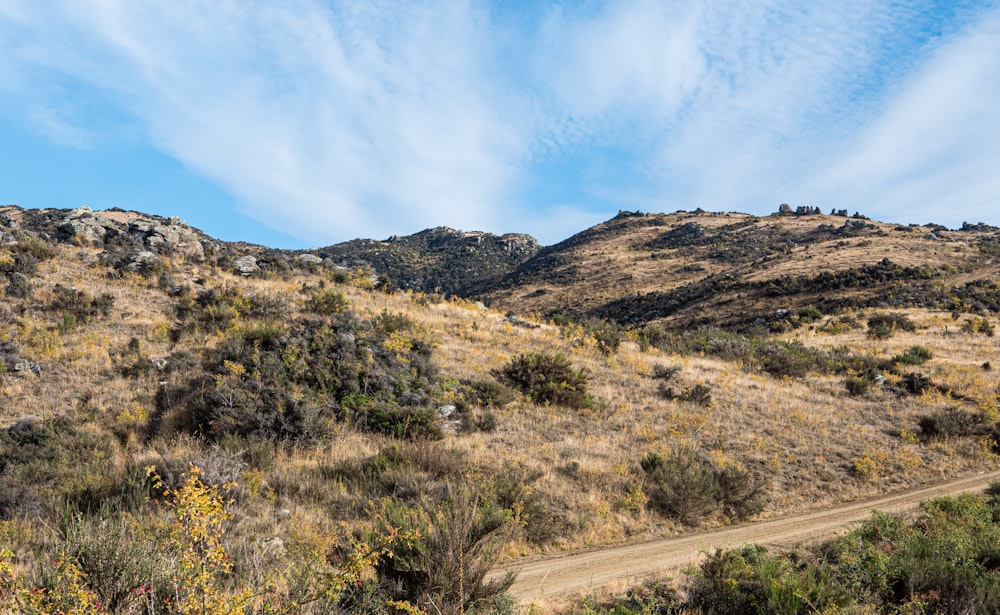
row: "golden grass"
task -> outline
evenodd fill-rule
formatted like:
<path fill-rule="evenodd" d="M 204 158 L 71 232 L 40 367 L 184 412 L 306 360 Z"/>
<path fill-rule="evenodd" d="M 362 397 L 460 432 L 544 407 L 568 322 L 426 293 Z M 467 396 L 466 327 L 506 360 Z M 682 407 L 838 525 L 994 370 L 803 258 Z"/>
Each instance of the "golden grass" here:
<path fill-rule="evenodd" d="M 509 545 L 507 556 L 643 539 L 684 529 L 646 510 L 639 459 L 645 453 L 691 444 L 709 452 L 718 463 L 737 463 L 770 477 L 770 501 L 765 516 L 822 506 L 997 466 L 998 458 L 980 443 L 964 441 L 913 442 L 917 417 L 955 402 L 941 396 L 901 397 L 877 389 L 862 397 L 848 397 L 840 376 L 810 375 L 802 379 L 775 379 L 714 358 L 642 352 L 634 341 L 627 341 L 611 356 L 602 355 L 595 341 L 581 330 L 565 332 L 546 323 L 532 329 L 514 325 L 500 313 L 463 300 L 441 301 L 408 291 L 391 295 L 345 285 L 339 286 L 358 315 L 369 318 L 386 311 L 401 313 L 419 324 L 423 336 L 435 341 L 434 360 L 444 376 L 460 381 L 484 380 L 517 353 L 558 350 L 589 372 L 596 407 L 578 411 L 517 401 L 498 411 L 496 432 L 450 435 L 445 445 L 465 456 L 476 473 L 487 480 L 505 465 L 522 467 L 541 476 L 527 488 L 543 494 L 569 528 L 555 543 L 540 548 L 523 541 Z M 160 375 L 126 379 L 116 369 L 117 357 L 132 337 L 139 339 L 146 357 L 165 357 L 178 348 L 168 340 L 174 317 L 167 297 L 154 280 L 127 274 L 120 280 L 108 280 L 94 250 L 64 246 L 59 258 L 43 263 L 35 293 L 15 325 L 5 327 L 2 334 L 20 344 L 23 354 L 42 365 L 43 377 L 6 374 L 0 389 L 0 420 L 7 425 L 24 416 L 75 415 L 119 436 L 122 455 L 142 460 L 203 458 L 210 452 L 202 442 L 187 437 L 144 444 L 139 433 L 152 411 Z M 279 449 L 272 467 L 245 476 L 255 491 L 239 500 L 244 526 L 232 539 L 275 534 L 302 549 L 335 529 L 327 508 L 341 496 L 342 485 L 313 478 L 328 464 L 369 457 L 388 444 L 386 440 L 344 428 L 323 447 Z M 849 347 L 853 353 L 886 359 L 917 343 L 931 349 L 934 359 L 916 369 L 971 399 L 984 411 L 998 412 L 995 377 L 980 366 L 989 361 L 1000 370 L 1000 357 L 994 338 L 964 333 L 948 313 L 904 310 L 919 328 L 884 340 L 869 340 L 863 328 L 831 335 L 817 332 L 823 321 L 782 337 L 820 348 Z M 281 297 L 293 311 L 303 304 L 302 288 L 332 281 L 323 275 L 295 274 L 285 279 L 248 279 L 178 260 L 170 265 L 179 284 L 204 277 L 204 287 L 238 286 L 246 294 Z M 111 293 L 116 299 L 111 315 L 71 331 L 59 331 L 58 316 L 43 309 L 55 284 L 77 287 L 92 295 Z M 651 375 L 656 365 L 681 367 L 675 387 L 709 386 L 713 402 L 707 406 L 662 398 Z M 213 345 L 220 336 L 206 334 L 181 344 Z M 276 521 L 275 510 L 291 510 L 290 521 Z M 862 324 L 870 311 L 854 314 Z"/>

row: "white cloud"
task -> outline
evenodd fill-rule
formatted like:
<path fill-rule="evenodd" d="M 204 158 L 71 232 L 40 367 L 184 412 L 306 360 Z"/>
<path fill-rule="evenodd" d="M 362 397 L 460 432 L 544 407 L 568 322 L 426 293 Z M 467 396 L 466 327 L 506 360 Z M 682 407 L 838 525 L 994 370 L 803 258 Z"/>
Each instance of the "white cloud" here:
<path fill-rule="evenodd" d="M 498 23 L 498 6 L 476 1 L 328 3 L 317 0 L 262 1 L 102 0 L 37 3 L 27 1 L 0 5 L 0 39 L 15 60 L 0 68 L 0 88 L 7 96 L 6 112 L 23 106 L 22 118 L 56 143 L 83 148 L 103 130 L 68 92 L 90 88 L 144 125 L 154 145 L 236 196 L 248 213 L 272 227 L 313 243 L 405 233 L 440 224 L 467 229 L 530 232 L 552 242 L 623 209 L 713 209 L 765 213 L 784 201 L 907 217 L 904 208 L 930 220 L 935 206 L 995 214 L 998 131 L 992 108 L 1000 97 L 997 13 L 950 32 L 927 60 L 927 45 L 911 36 L 932 18 L 891 0 L 846 0 L 835 5 L 774 0 L 733 0 L 722 3 L 625 1 L 531 9 L 518 20 Z M 546 197 L 536 197 L 529 190 L 544 183 Z M 563 174 L 555 180 L 537 175 L 553 169 Z"/>
<path fill-rule="evenodd" d="M 883 109 L 841 152 L 836 165 L 811 180 L 816 191 L 839 205 L 847 194 L 856 202 L 843 204 L 880 218 L 901 221 L 932 221 L 952 226 L 981 217 L 1000 223 L 1000 180 L 996 171 L 1000 166 L 1000 122 L 995 107 L 1000 98 L 1000 11 L 993 11 L 969 29 L 946 39 L 900 88 Z"/>
<path fill-rule="evenodd" d="M 39 8 L 27 16 L 42 41 L 59 40 L 60 44 L 40 45 L 27 54 L 31 61 L 114 92 L 123 108 L 146 121 L 153 140 L 165 151 L 218 182 L 249 205 L 250 213 L 276 228 L 311 241 L 384 233 L 389 228 L 411 232 L 436 223 L 475 228 L 496 226 L 488 206 L 498 204 L 515 178 L 524 133 L 509 119 L 488 78 L 485 23 L 472 6 L 451 2 L 425 6 L 350 4 L 333 9 L 308 0 L 278 5 L 231 2 L 107 2 L 63 4 L 59 20 Z"/>

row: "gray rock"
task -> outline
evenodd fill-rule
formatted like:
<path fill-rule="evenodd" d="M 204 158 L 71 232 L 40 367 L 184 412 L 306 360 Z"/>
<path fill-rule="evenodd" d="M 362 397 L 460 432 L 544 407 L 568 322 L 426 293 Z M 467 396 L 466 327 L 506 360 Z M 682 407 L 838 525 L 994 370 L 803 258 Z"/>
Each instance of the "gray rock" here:
<path fill-rule="evenodd" d="M 437 408 L 437 414 L 439 419 L 446 419 L 452 415 L 455 412 L 456 408 L 454 405 L 444 405 Z"/>
<path fill-rule="evenodd" d="M 323 259 L 313 254 L 304 253 L 297 256 L 295 260 L 301 264 L 306 265 L 317 265 L 322 263 Z"/>
<path fill-rule="evenodd" d="M 74 239 L 91 245 L 102 244 L 107 233 L 107 229 L 102 223 L 101 218 L 92 216 L 84 217 L 74 217 L 71 215 L 64 220 L 57 228 L 60 235 L 68 239 Z"/>
<path fill-rule="evenodd" d="M 157 255 L 150 251 L 142 251 L 134 254 L 127 268 L 129 271 L 137 272 L 155 266 L 159 261 Z"/>
<path fill-rule="evenodd" d="M 41 419 L 36 416 L 28 416 L 18 419 L 9 429 L 10 432 L 26 432 L 31 430 L 40 425 Z"/>
<path fill-rule="evenodd" d="M 244 276 L 248 276 L 259 270 L 259 266 L 257 265 L 257 261 L 255 257 L 248 255 L 237 258 L 233 262 L 233 266 L 236 273 Z"/>
<path fill-rule="evenodd" d="M 139 235 L 144 237 L 147 234 L 152 233 L 157 226 L 159 226 L 154 220 L 143 217 L 129 219 L 128 223 L 129 232 L 134 235 Z"/>
<path fill-rule="evenodd" d="M 930 241 L 938 240 L 938 236 L 934 233 L 932 232 L 928 232 L 922 237 L 926 240 L 932 240 Z"/>
<path fill-rule="evenodd" d="M 13 370 L 15 372 L 25 372 L 29 371 L 33 373 L 37 376 L 41 376 L 41 367 L 35 362 L 23 359 L 19 359 L 14 363 Z"/>
<path fill-rule="evenodd" d="M 260 541 L 262 546 L 267 551 L 276 554 L 284 553 L 284 544 L 282 538 L 275 536 L 265 538 Z"/>

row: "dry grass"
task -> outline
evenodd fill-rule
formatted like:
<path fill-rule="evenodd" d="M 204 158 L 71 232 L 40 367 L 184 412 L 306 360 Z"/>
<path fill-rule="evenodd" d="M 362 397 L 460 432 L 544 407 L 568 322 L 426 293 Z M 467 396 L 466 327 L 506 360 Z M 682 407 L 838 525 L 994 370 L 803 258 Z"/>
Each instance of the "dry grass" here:
<path fill-rule="evenodd" d="M 557 520 L 554 539 L 540 544 L 521 537 L 506 548 L 507 557 L 644 539 L 685 530 L 681 525 L 646 509 L 639 460 L 643 454 L 691 444 L 709 453 L 717 463 L 736 463 L 770 478 L 768 516 L 822 506 L 998 466 L 998 459 L 984 443 L 959 439 L 925 443 L 905 435 L 917 432 L 917 416 L 957 403 L 943 395 L 903 396 L 877 389 L 857 398 L 847 395 L 841 375 L 810 375 L 801 379 L 776 379 L 715 358 L 641 351 L 635 342 L 626 340 L 616 352 L 606 356 L 582 329 L 563 329 L 544 323 L 533 329 L 512 324 L 503 314 L 463 300 L 442 301 L 414 293 L 387 294 L 343 284 L 339 287 L 357 314 L 368 319 L 385 311 L 402 314 L 418 324 L 421 336 L 435 341 L 434 362 L 453 383 L 486 380 L 514 354 L 558 350 L 589 373 L 595 406 L 581 410 L 535 405 L 522 398 L 496 411 L 496 431 L 453 434 L 440 446 L 442 454 L 467 460 L 466 476 L 489 483 L 505 468 L 519 468 L 534 479 L 524 489 L 542 500 Z M 72 416 L 118 438 L 113 469 L 129 463 L 237 463 L 245 451 L 215 449 L 197 438 L 175 437 L 145 442 L 141 431 L 152 412 L 161 377 L 156 373 L 126 379 L 117 368 L 121 351 L 136 337 L 146 357 L 164 357 L 184 346 L 193 350 L 218 343 L 222 333 L 204 333 L 175 344 L 169 340 L 174 321 L 168 294 L 154 280 L 131 274 L 111 281 L 93 250 L 64 246 L 58 259 L 43 262 L 34 293 L 12 323 L 0 327 L 0 338 L 16 341 L 25 356 L 41 364 L 43 377 L 6 373 L 0 385 L 0 421 L 6 426 L 25 416 Z M 390 444 L 386 437 L 363 434 L 345 426 L 321 446 L 276 447 L 262 467 L 240 466 L 235 479 L 243 485 L 236 502 L 238 522 L 228 537 L 233 550 L 255 554 L 262 538 L 276 536 L 285 541 L 288 557 L 311 552 L 338 530 L 336 512 L 354 496 L 331 468 L 368 459 Z M 981 367 L 986 361 L 1000 369 L 996 339 L 964 333 L 948 313 L 907 309 L 918 330 L 872 341 L 861 327 L 832 335 L 818 332 L 825 320 L 782 336 L 824 350 L 846 346 L 853 354 L 887 359 L 917 343 L 931 349 L 934 358 L 919 369 L 935 382 L 965 396 L 974 407 L 996 414 L 998 406 L 995 378 Z M 168 264 L 177 283 L 206 288 L 237 286 L 246 294 L 282 298 L 293 312 L 303 305 L 302 287 L 333 283 L 325 274 L 293 273 L 285 279 L 246 279 L 194 263 L 178 261 Z M 68 331 L 59 329 L 61 316 L 44 309 L 56 284 L 78 288 L 93 296 L 109 292 L 115 299 L 111 315 Z M 653 375 L 655 366 L 680 366 L 674 385 L 680 390 L 702 384 L 712 391 L 709 405 L 663 398 Z M 14 521 L 3 540 L 32 542 L 18 533 L 35 531 Z M 647 270 L 629 282 L 638 288 L 651 289 L 656 276 Z M 769 268 L 767 275 L 795 274 L 790 266 Z M 869 312 L 853 314 L 862 324 Z M 651 237 L 662 228 L 643 231 Z"/>

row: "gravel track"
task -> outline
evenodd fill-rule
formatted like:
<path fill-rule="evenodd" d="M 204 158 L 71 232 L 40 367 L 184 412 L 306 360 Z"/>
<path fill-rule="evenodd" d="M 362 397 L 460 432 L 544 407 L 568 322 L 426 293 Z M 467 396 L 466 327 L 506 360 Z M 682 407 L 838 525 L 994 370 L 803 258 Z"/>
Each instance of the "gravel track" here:
<path fill-rule="evenodd" d="M 831 537 L 853 524 L 868 518 L 873 510 L 896 514 L 912 510 L 919 502 L 938 497 L 981 491 L 994 481 L 1000 480 L 1000 471 L 993 471 L 932 486 L 920 487 L 820 510 L 674 538 L 527 559 L 513 563 L 513 569 L 519 573 L 510 593 L 523 603 L 558 599 L 599 590 L 607 587 L 629 585 L 648 577 L 677 571 L 697 562 L 707 552 L 750 544 L 785 547 Z"/>

